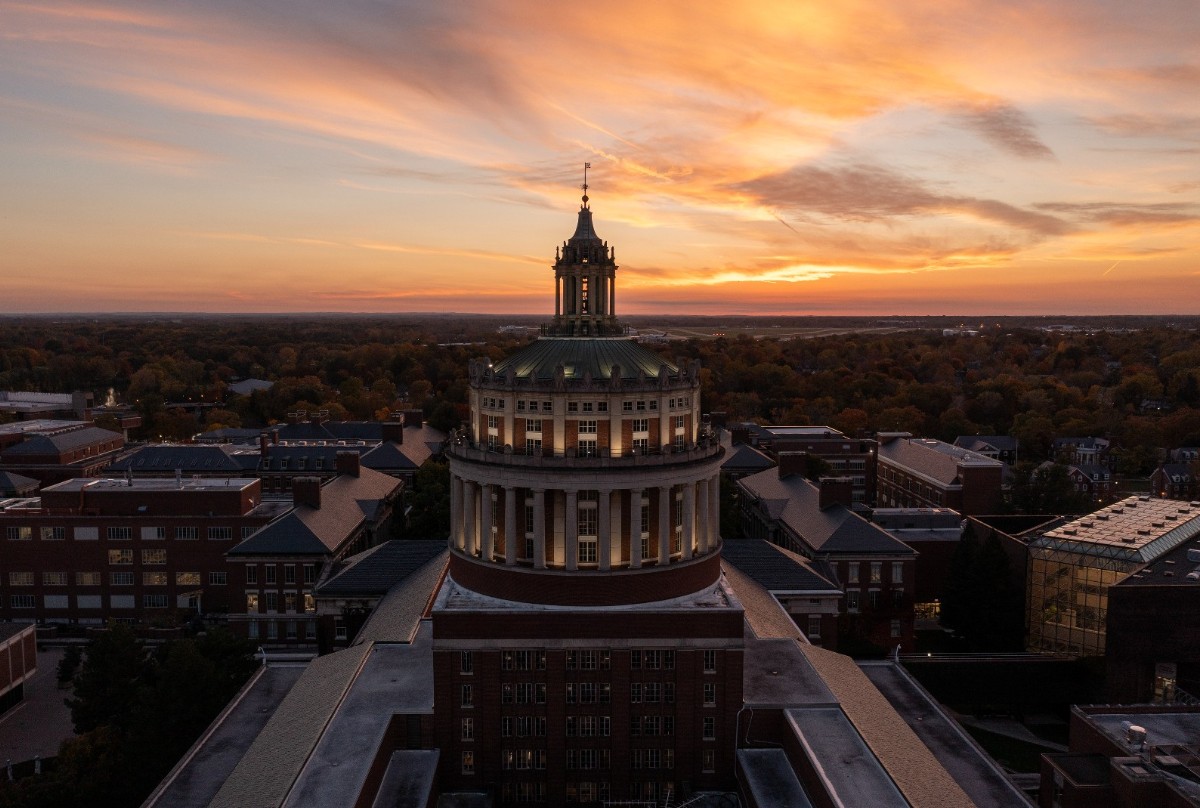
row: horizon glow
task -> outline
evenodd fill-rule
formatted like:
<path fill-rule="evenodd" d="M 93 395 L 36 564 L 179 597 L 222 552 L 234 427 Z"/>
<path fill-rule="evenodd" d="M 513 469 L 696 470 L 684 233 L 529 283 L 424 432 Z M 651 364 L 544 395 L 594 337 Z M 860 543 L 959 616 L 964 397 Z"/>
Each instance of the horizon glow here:
<path fill-rule="evenodd" d="M 683 2 L 554 4 L 525 0 L 447 3 L 196 1 L 187 3 L 0 1 L 0 314 L 51 312 L 458 312 L 542 314 L 553 309 L 553 250 L 573 232 L 585 160 L 597 232 L 617 249 L 617 315 L 662 313 L 805 315 L 1200 314 L 1200 16 L 1191 0 L 1020 2 L 781 2 L 706 8 Z"/>

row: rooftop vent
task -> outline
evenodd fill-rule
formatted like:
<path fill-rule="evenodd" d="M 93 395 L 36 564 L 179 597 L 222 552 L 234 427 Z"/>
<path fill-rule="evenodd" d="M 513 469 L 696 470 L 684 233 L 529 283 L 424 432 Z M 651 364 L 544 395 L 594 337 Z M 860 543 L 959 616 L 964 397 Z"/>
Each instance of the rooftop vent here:
<path fill-rule="evenodd" d="M 1094 528 L 1094 522 L 1089 520 L 1090 521 L 1084 521 L 1080 522 L 1080 526 L 1086 528 Z"/>
<path fill-rule="evenodd" d="M 1190 562 L 1195 562 L 1200 563 L 1200 548 L 1189 548 L 1187 551 L 1187 560 Z"/>
<path fill-rule="evenodd" d="M 1095 515 L 1097 519 L 1104 521 L 1109 521 L 1109 515 L 1105 513 L 1100 513 Z"/>
<path fill-rule="evenodd" d="M 1161 528 L 1165 526 L 1165 521 L 1152 521 L 1151 523 L 1152 527 Z"/>
<path fill-rule="evenodd" d="M 1145 528 L 1139 528 L 1136 534 L 1144 536 L 1150 535 L 1150 530 Z"/>
<path fill-rule="evenodd" d="M 1114 507 L 1111 512 L 1114 514 L 1123 514 L 1125 510 L 1121 507 Z"/>
<path fill-rule="evenodd" d="M 1067 535 L 1072 536 L 1077 535 L 1077 528 L 1064 528 L 1063 533 Z"/>
<path fill-rule="evenodd" d="M 1138 497 L 1139 500 L 1143 502 L 1149 502 L 1150 498 L 1148 495 L 1143 495 Z"/>

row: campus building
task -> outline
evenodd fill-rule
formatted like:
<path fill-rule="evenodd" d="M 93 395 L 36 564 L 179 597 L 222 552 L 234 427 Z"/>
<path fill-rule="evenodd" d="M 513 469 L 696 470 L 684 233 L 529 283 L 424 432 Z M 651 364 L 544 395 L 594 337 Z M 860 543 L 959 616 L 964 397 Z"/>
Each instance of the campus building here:
<path fill-rule="evenodd" d="M 882 433 L 878 434 L 879 447 L 878 454 L 877 506 L 885 508 L 949 508 L 964 516 L 992 514 L 1001 510 L 1004 464 L 1000 461 L 935 439 L 917 438 L 906 432 Z"/>

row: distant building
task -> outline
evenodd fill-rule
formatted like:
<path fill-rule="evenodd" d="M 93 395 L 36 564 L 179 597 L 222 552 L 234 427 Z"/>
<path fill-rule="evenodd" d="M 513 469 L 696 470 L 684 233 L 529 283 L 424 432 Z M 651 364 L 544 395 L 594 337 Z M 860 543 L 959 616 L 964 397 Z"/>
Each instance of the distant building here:
<path fill-rule="evenodd" d="M 1069 465 L 1098 465 L 1107 467 L 1111 470 L 1114 466 L 1115 458 L 1112 452 L 1111 442 L 1104 438 L 1086 436 L 1088 437 L 1061 437 L 1054 440 L 1052 446 L 1053 457 L 1062 463 Z"/>
<path fill-rule="evenodd" d="M 776 460 L 782 452 L 804 452 L 827 463 L 830 475 L 850 477 L 852 483 L 852 500 L 855 505 L 870 505 L 876 501 L 876 443 L 873 439 L 852 438 L 836 429 L 826 426 L 766 426 L 747 422 L 728 426 L 734 448 L 741 444 L 757 448 Z"/>
<path fill-rule="evenodd" d="M 227 390 L 232 393 L 241 396 L 248 396 L 255 392 L 270 390 L 275 384 L 270 381 L 252 378 L 238 381 L 227 385 Z"/>
<path fill-rule="evenodd" d="M 1084 465 L 1071 465 L 1068 469 L 1068 476 L 1076 490 L 1081 494 L 1085 495 L 1092 507 L 1097 507 L 1111 502 L 1114 498 L 1116 483 L 1115 476 L 1108 466 L 1096 464 L 1086 464 Z"/>
<path fill-rule="evenodd" d="M 974 436 L 958 436 L 955 440 L 953 445 L 1002 462 L 1010 466 L 1016 465 L 1018 457 L 1018 440 L 1013 436 L 993 435 L 987 436 L 978 435 Z"/>
<path fill-rule="evenodd" d="M 917 552 L 913 588 L 914 611 L 917 620 L 936 621 L 940 613 L 940 605 L 944 598 L 944 590 L 950 575 L 952 559 L 959 546 L 963 531 L 963 518 L 955 511 L 944 508 L 878 508 L 871 511 L 871 521 Z M 927 622 L 925 628 L 933 627 Z"/>
<path fill-rule="evenodd" d="M 12 414 L 22 421 L 31 420 L 70 418 L 83 420 L 87 418 L 87 413 L 94 405 L 94 394 L 81 391 L 71 393 L 49 393 L 14 391 L 0 391 L 0 411 Z"/>
<path fill-rule="evenodd" d="M 826 562 L 811 560 L 764 540 L 739 540 L 724 543 L 722 551 L 724 562 L 735 567 L 769 592 L 780 604 L 811 644 L 837 650 L 838 618 L 841 612 L 840 603 L 844 592 L 836 582 L 836 573 Z"/>
<path fill-rule="evenodd" d="M 1004 464 L 998 460 L 933 439 L 917 438 L 906 432 L 880 432 L 877 437 L 879 442 L 878 459 L 877 506 L 885 508 L 907 508 L 920 507 L 949 508 L 964 516 L 996 513 L 1001 510 Z"/>
<path fill-rule="evenodd" d="M 1176 548 L 1200 536 L 1200 507 L 1146 497 L 1128 497 L 1096 512 L 1048 530 L 1029 544 L 1028 606 L 1027 619 L 1029 648 L 1085 656 L 1104 655 L 1106 647 L 1106 626 L 1110 588 L 1158 561 Z"/>
<path fill-rule="evenodd" d="M 41 485 L 49 485 L 69 479 L 96 476 L 117 457 L 126 442 L 122 434 L 97 427 L 83 421 L 43 421 L 32 423 L 19 422 L 0 426 L 0 469 L 38 480 Z"/>
<path fill-rule="evenodd" d="M 1188 462 L 1174 462 L 1161 464 L 1152 474 L 1150 480 L 1150 490 L 1156 497 L 1178 500 L 1191 500 L 1200 497 L 1200 486 L 1197 479 L 1197 467 L 1195 459 Z"/>

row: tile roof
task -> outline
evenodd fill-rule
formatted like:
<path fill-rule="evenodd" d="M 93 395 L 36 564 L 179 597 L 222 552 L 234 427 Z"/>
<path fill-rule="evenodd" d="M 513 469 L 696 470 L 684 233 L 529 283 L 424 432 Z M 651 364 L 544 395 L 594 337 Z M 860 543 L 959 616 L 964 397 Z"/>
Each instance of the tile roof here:
<path fill-rule="evenodd" d="M 340 475 L 321 486 L 321 508 L 299 505 L 286 515 L 265 526 L 229 551 L 229 555 L 334 554 L 352 537 L 374 509 L 373 502 L 391 497 L 403 484 L 397 479 L 370 469 L 360 469 L 360 476 Z"/>
<path fill-rule="evenodd" d="M 449 551 L 444 549 L 442 553 L 414 571 L 393 587 L 383 598 L 364 624 L 355 640 L 356 644 L 364 642 L 412 642 L 440 587 L 449 565 Z"/>
<path fill-rule="evenodd" d="M 771 518 L 780 522 L 794 533 L 816 553 L 878 553 L 904 555 L 914 555 L 913 550 L 877 526 L 872 524 L 842 505 L 835 505 L 822 510 L 819 505 L 819 490 L 810 482 L 798 475 L 789 475 L 781 480 L 775 468 L 740 479 L 737 484 L 750 496 L 761 501 Z"/>
<path fill-rule="evenodd" d="M 754 539 L 750 540 L 726 540 L 722 546 L 722 558 L 750 577 L 766 589 L 773 592 L 795 591 L 840 593 L 840 588 L 814 568 L 814 563 L 798 555 L 764 540 Z"/>
<path fill-rule="evenodd" d="M 744 619 L 755 637 L 764 639 L 771 638 L 786 638 L 807 642 L 800 630 L 778 601 L 766 589 L 733 565 L 723 561 L 722 570 L 725 578 L 744 610 Z"/>

